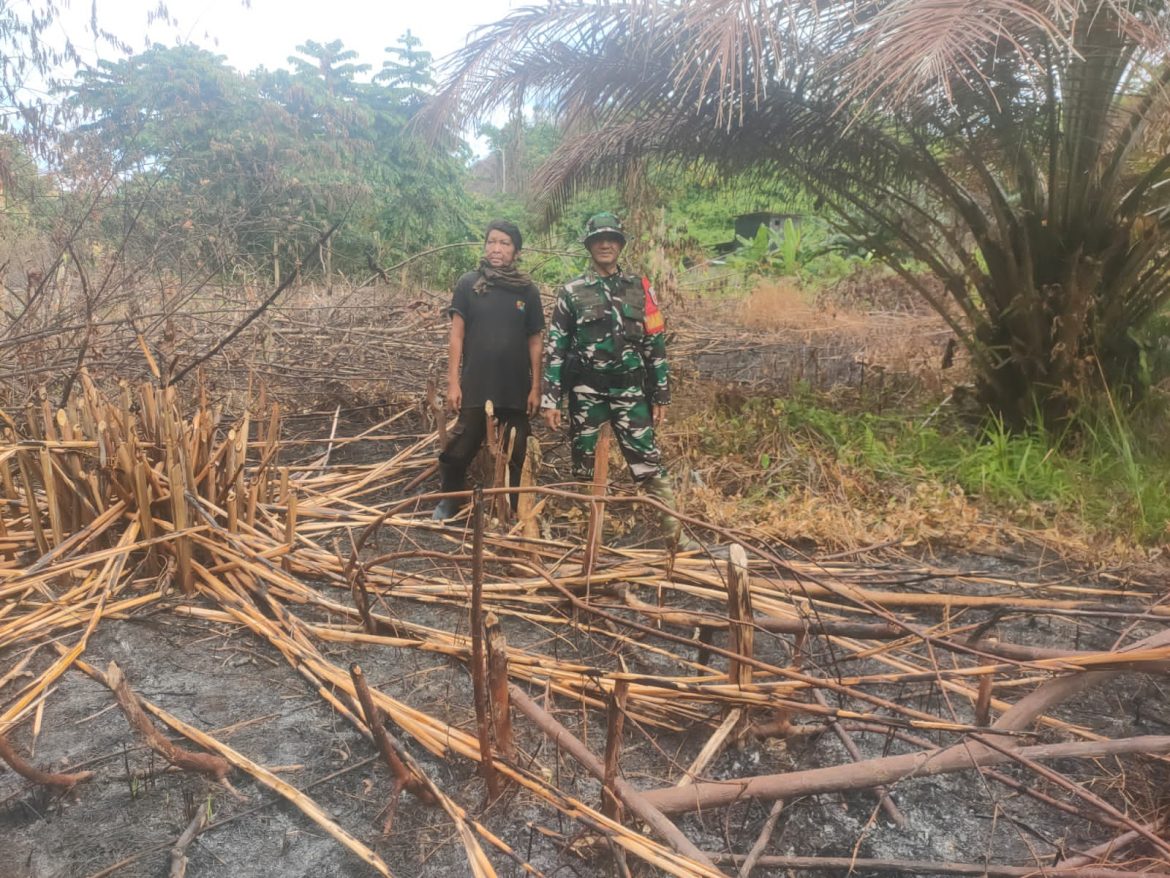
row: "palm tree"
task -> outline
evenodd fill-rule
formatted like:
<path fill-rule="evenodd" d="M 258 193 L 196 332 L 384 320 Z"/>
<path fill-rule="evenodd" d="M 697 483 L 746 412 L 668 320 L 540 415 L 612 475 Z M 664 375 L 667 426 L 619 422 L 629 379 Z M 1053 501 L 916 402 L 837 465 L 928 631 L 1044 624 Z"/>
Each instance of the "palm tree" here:
<path fill-rule="evenodd" d="M 1170 144 L 1163 132 L 1170 100 L 1169 21 L 1165 3 L 1118 0 L 939 0 L 928 4 L 913 0 L 786 0 L 631 0 L 624 2 L 574 2 L 524 9 L 482 30 L 452 62 L 432 110 L 439 117 L 465 118 L 536 100 L 554 106 L 568 135 L 535 181 L 544 198 L 555 201 L 582 184 L 617 181 L 633 163 L 649 160 L 796 179 L 820 199 L 843 227 L 872 247 L 945 318 L 975 363 L 982 398 L 1012 425 L 1067 416 L 1087 383 L 1133 382 L 1141 356 L 1133 335 L 1165 305 L 1170 289 L 1166 185 Z"/>

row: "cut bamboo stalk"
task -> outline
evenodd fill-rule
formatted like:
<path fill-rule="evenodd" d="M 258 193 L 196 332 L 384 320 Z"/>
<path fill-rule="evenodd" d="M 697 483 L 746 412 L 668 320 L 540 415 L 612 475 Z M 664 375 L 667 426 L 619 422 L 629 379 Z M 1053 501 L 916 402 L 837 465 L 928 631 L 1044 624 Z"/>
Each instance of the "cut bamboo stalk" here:
<path fill-rule="evenodd" d="M 486 782 L 489 800 L 496 800 L 501 791 L 492 756 L 490 727 L 489 692 L 484 644 L 483 582 L 484 572 L 484 517 L 482 488 L 478 486 L 474 489 L 472 518 L 473 538 L 472 592 L 470 606 L 470 632 L 472 641 L 471 664 L 474 704 L 479 742 L 481 772 Z"/>
<path fill-rule="evenodd" d="M 297 510 L 298 506 L 296 491 L 289 491 L 286 482 L 285 487 L 287 505 L 285 523 L 285 554 L 281 561 L 282 568 L 287 571 L 291 571 L 293 562 L 292 555 L 296 547 Z M 287 469 L 284 473 L 287 477 Z"/>
<path fill-rule="evenodd" d="M 181 592 L 188 597 L 194 593 L 194 578 L 192 566 L 191 545 L 190 538 L 186 536 L 178 536 L 174 543 L 174 548 Z M 182 487 L 182 476 L 178 465 L 172 468 L 170 477 L 171 491 L 171 501 L 174 527 L 177 532 L 186 531 L 189 525 L 187 504 Z"/>
<path fill-rule="evenodd" d="M 686 787 L 661 788 L 642 793 L 648 803 L 666 815 L 722 807 L 747 798 L 765 801 L 830 792 L 869 789 L 877 785 L 894 783 L 908 778 L 930 776 L 1012 761 L 1012 755 L 983 748 L 977 753 L 963 743 L 951 748 L 918 752 L 782 774 L 695 783 Z M 1170 736 L 1143 736 L 1121 740 L 1091 741 L 1024 747 L 1014 752 L 1028 759 L 1091 758 L 1137 752 L 1150 754 L 1170 752 Z"/>
<path fill-rule="evenodd" d="M 742 687 L 750 686 L 752 682 L 752 668 L 754 633 L 754 621 L 746 552 L 741 545 L 733 544 L 730 549 L 727 565 L 728 609 L 730 621 L 730 649 L 738 657 L 747 658 L 747 663 L 736 658 L 729 660 L 728 681 Z"/>
<path fill-rule="evenodd" d="M 593 500 L 589 506 L 589 514 L 582 566 L 584 574 L 587 579 L 592 575 L 603 534 L 605 505 L 603 500 Z M 592 482 L 591 493 L 594 498 L 604 498 L 607 492 L 610 440 L 609 422 L 602 424 L 599 432 L 595 452 L 594 474 Z"/>
<path fill-rule="evenodd" d="M 485 618 L 485 626 L 491 713 L 496 745 L 504 759 L 517 764 L 517 755 L 513 734 L 508 686 L 509 669 L 508 664 L 508 650 L 504 632 L 499 619 L 494 613 L 488 612 Z"/>
<path fill-rule="evenodd" d="M 495 462 L 495 476 L 494 487 L 501 488 L 512 487 L 509 464 L 517 436 L 514 428 L 499 437 L 499 445 Z M 509 493 L 503 492 L 495 496 L 496 516 L 501 526 L 506 527 L 512 518 Z M 497 421 L 497 430 L 503 433 L 502 423 Z"/>
<path fill-rule="evenodd" d="M 685 786 L 693 783 L 702 776 L 710 764 L 722 750 L 732 732 L 739 724 L 743 711 L 739 708 L 735 708 L 728 712 L 721 724 L 710 737 L 679 781 L 677 786 Z"/>
<path fill-rule="evenodd" d="M 51 549 L 41 521 L 40 510 L 33 486 L 30 464 L 25 453 L 21 452 L 16 456 L 23 484 L 28 518 L 38 552 L 42 555 L 47 554 Z"/>
<path fill-rule="evenodd" d="M 607 721 L 606 744 L 603 766 L 602 814 L 618 822 L 622 822 L 621 802 L 615 790 L 615 783 L 618 777 L 626 704 L 629 688 L 628 680 L 618 679 L 607 697 Z"/>
<path fill-rule="evenodd" d="M 57 480 L 55 476 L 53 463 L 47 446 L 41 448 L 39 456 L 41 479 L 45 494 L 48 517 L 52 534 L 52 545 L 60 545 L 64 540 L 64 532 L 60 499 L 57 492 Z"/>
<path fill-rule="evenodd" d="M 517 508 L 522 534 L 526 539 L 535 540 L 540 538 L 539 521 L 536 512 L 536 493 L 525 490 L 519 496 Z M 527 440 L 526 452 L 520 482 L 521 488 L 530 489 L 536 485 L 536 473 L 540 464 L 540 443 L 535 437 L 530 435 Z"/>
<path fill-rule="evenodd" d="M 990 717 L 992 686 L 992 674 L 985 674 L 979 678 L 978 692 L 974 708 L 974 724 L 982 726 L 990 725 Z"/>
<path fill-rule="evenodd" d="M 148 465 L 143 460 L 136 460 L 133 465 L 133 486 L 137 507 L 137 513 L 144 537 L 151 540 L 155 535 L 155 526 L 151 509 L 151 489 L 148 483 Z"/>

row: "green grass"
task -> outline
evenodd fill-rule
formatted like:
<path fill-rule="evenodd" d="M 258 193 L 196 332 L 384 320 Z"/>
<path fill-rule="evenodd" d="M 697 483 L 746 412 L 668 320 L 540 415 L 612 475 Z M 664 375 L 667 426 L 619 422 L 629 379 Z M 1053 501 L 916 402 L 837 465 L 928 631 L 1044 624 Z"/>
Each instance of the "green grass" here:
<path fill-rule="evenodd" d="M 712 419 L 700 431 L 700 448 L 704 453 L 736 457 L 759 468 L 746 494 L 785 496 L 807 478 L 809 459 L 826 460 L 850 481 L 863 487 L 854 501 L 867 504 L 881 503 L 881 496 L 904 495 L 925 482 L 960 491 L 988 511 L 1030 527 L 1070 526 L 1086 535 L 1149 544 L 1168 540 L 1170 519 L 1170 448 L 1156 438 L 1169 433 L 1166 413 L 1148 410 L 1126 417 L 1107 399 L 1095 410 L 1082 412 L 1062 434 L 1009 432 L 994 418 L 973 426 L 956 417 L 941 422 L 925 411 L 883 415 L 844 410 L 810 394 L 787 399 L 750 399 L 720 420 Z"/>

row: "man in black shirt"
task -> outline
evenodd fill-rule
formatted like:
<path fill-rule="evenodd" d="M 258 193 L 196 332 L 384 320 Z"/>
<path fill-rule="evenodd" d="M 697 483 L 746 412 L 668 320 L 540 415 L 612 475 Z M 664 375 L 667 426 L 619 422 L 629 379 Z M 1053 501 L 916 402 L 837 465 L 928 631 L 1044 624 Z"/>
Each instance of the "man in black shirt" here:
<path fill-rule="evenodd" d="M 465 489 L 466 471 L 486 437 L 485 403 L 490 400 L 504 430 L 505 442 L 511 441 L 510 484 L 518 484 L 530 432 L 529 417 L 539 409 L 543 319 L 540 293 L 530 277 L 514 266 L 523 244 L 519 228 L 508 220 L 494 220 L 487 228 L 483 256 L 477 270 L 464 274 L 455 285 L 450 314 L 447 404 L 460 415 L 438 460 L 442 490 L 447 493 Z M 445 498 L 435 508 L 432 519 L 442 521 L 454 517 L 460 505 L 455 498 Z"/>

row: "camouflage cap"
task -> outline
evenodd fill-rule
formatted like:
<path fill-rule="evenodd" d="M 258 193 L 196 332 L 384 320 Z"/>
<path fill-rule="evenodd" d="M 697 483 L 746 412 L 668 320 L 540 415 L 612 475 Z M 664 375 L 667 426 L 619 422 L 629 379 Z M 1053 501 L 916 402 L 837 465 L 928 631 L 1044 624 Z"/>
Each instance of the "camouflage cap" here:
<path fill-rule="evenodd" d="M 614 214 L 610 212 L 601 212 L 590 217 L 585 226 L 585 232 L 581 243 L 588 247 L 590 240 L 603 234 L 613 234 L 619 236 L 623 244 L 627 241 L 620 219 Z"/>

